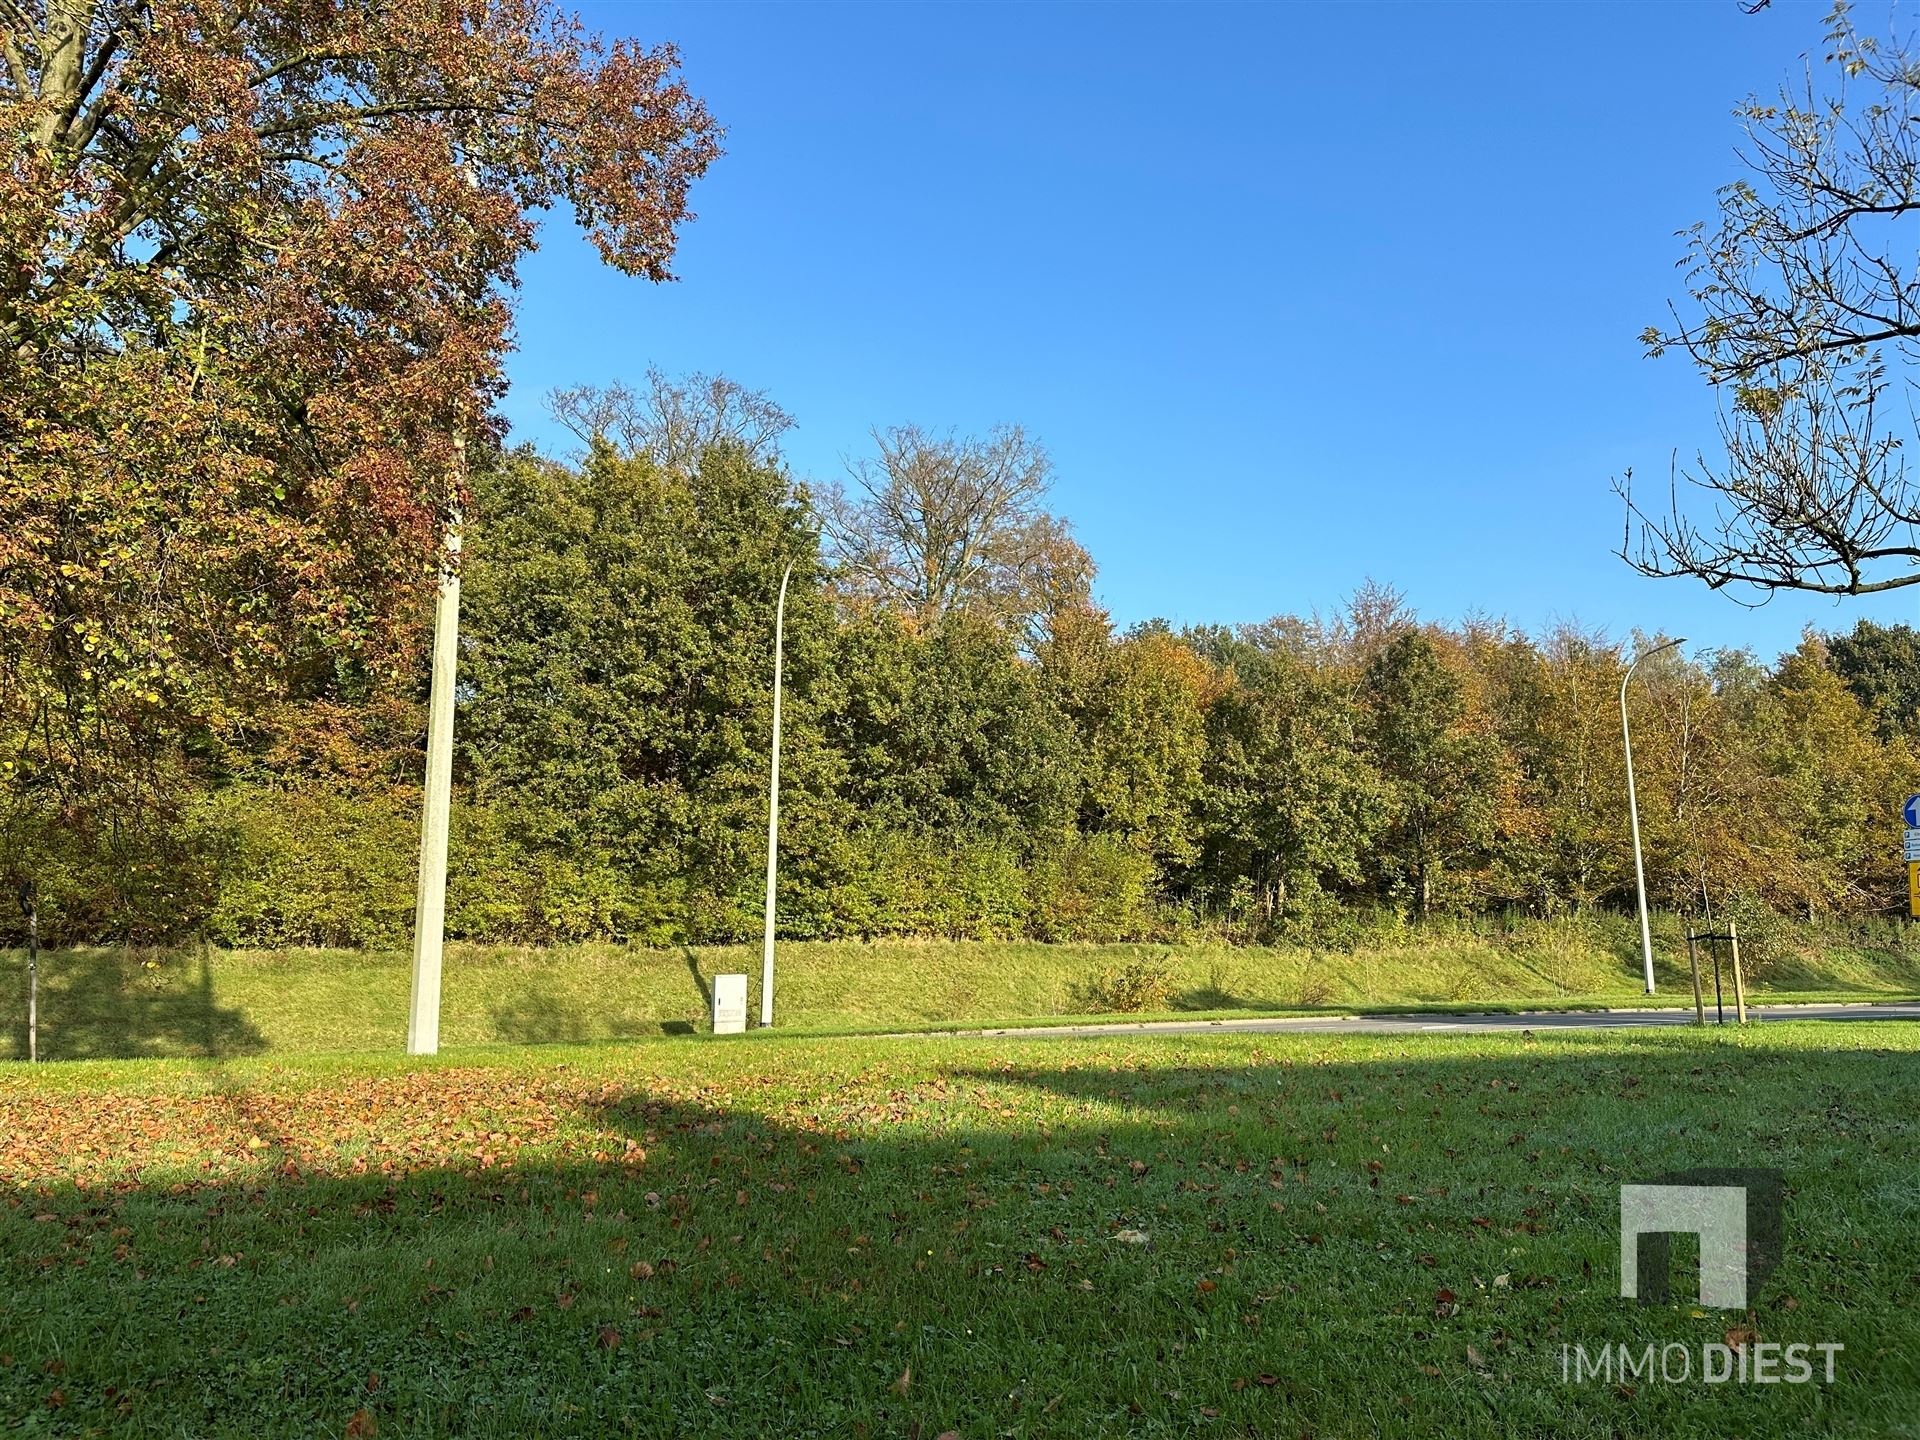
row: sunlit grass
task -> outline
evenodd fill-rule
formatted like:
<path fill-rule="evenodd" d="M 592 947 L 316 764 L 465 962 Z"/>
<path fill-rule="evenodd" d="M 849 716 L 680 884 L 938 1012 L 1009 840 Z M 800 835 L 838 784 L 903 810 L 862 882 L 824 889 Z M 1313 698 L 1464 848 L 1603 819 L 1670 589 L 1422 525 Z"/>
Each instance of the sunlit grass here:
<path fill-rule="evenodd" d="M 1896 1024 L 1773 1025 L 1736 1032 L 1417 1037 L 1249 1036 L 1078 1042 L 757 1038 L 467 1052 L 420 1066 L 398 1057 L 78 1064 L 0 1073 L 0 1413 L 34 1431 L 207 1435 L 342 1434 L 358 1413 L 381 1434 L 904 1435 L 1684 1434 L 1897 1433 L 1920 1413 L 1919 1031 Z M 1617 1184 L 1701 1165 L 1772 1165 L 1790 1184 L 1787 1256 L 1750 1316 L 1628 1304 L 1616 1297 Z M 1567 1386 L 1558 1377 L 1561 1344 L 1718 1339 L 1737 1324 L 1770 1338 L 1846 1344 L 1834 1386 Z"/>
<path fill-rule="evenodd" d="M 880 1030 L 1052 1020 L 1098 1010 L 1089 985 L 1107 970 L 1140 957 L 1166 973 L 1166 1015 L 1221 1015 L 1405 1007 L 1621 1006 L 1643 1004 L 1635 929 L 1625 916 L 1516 926 L 1438 924 L 1375 937 L 1349 951 L 1292 947 L 1042 945 L 1016 942 L 785 943 L 779 949 L 779 1019 L 785 1029 L 825 1031 Z M 322 951 L 146 954 L 87 949 L 49 954 L 42 965 L 42 1054 L 53 1057 L 286 1054 L 402 1048 L 410 966 L 407 954 Z M 447 1045 L 617 1040 L 705 1030 L 713 974 L 729 970 L 748 973 L 750 1004 L 757 1008 L 759 955 L 751 946 L 653 950 L 602 945 L 519 949 L 449 946 L 443 991 L 442 1040 Z M 1808 943 L 1782 955 L 1757 950 L 1756 997 L 1865 999 L 1920 994 L 1920 962 L 1901 949 Z M 1678 922 L 1663 916 L 1657 943 L 1663 1003 L 1691 1003 Z M 0 954 L 0 993 L 19 996 L 0 1032 L 0 1056 L 24 1054 L 23 956 Z"/>

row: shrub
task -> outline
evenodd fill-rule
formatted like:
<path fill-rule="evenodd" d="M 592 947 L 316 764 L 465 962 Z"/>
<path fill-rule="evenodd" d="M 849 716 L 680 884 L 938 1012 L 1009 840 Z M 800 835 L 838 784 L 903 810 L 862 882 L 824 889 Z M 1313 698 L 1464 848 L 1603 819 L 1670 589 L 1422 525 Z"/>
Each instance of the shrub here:
<path fill-rule="evenodd" d="M 1033 937 L 1043 941 L 1083 941 L 1101 943 L 1142 939 L 1153 933 L 1152 888 L 1157 874 L 1153 861 L 1115 837 L 1100 835 L 1075 839 L 1035 859 L 1028 876 L 1029 928 Z"/>
<path fill-rule="evenodd" d="M 203 829 L 220 844 L 218 887 L 206 924 L 208 936 L 224 944 L 270 948 L 289 946 L 376 947 L 403 942 L 410 924 L 417 862 L 417 800 L 408 792 L 349 793 L 333 789 L 240 785 L 210 796 L 199 819 Z"/>
<path fill-rule="evenodd" d="M 1141 955 L 1118 966 L 1108 968 L 1086 981 L 1075 986 L 1073 993 L 1076 1007 L 1088 1013 L 1134 1013 L 1169 1009 L 1174 981 L 1169 952 Z"/>

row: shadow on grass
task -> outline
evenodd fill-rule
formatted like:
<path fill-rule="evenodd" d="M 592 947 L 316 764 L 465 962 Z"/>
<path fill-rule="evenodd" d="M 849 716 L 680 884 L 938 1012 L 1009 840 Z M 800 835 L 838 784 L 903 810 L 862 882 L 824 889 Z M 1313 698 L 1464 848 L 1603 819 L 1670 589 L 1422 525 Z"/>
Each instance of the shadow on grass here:
<path fill-rule="evenodd" d="M 1215 982 L 1174 994 L 1169 1003 L 1169 1009 L 1181 1012 L 1247 1011 L 1268 1013 L 1295 1008 L 1309 1008 L 1296 1001 L 1229 992 Z"/>
<path fill-rule="evenodd" d="M 1688 1165 L 1725 1162 L 1760 1144 L 1805 1197 L 1789 1218 L 1815 1236 L 1877 1194 L 1865 1156 L 1872 1113 L 1905 1114 L 1920 1100 L 1907 1054 L 1703 1045 L 1690 1036 L 1645 1035 L 1532 1050 L 1517 1040 L 1396 1055 L 1195 1044 L 1173 1065 L 1119 1044 L 997 1064 L 986 1047 L 895 1052 L 886 1075 L 823 1051 L 774 1081 L 783 1057 L 689 1073 L 664 1092 L 640 1062 L 397 1069 L 288 1095 L 266 1072 L 220 1074 L 217 1103 L 243 1138 L 187 1133 L 197 1119 L 154 1108 L 190 1143 L 257 1159 L 246 1173 L 209 1183 L 0 1189 L 0 1323 L 0 1412 L 125 1433 L 340 1433 L 362 1409 L 382 1432 L 413 1434 L 1297 1434 L 1779 1433 L 1803 1424 L 1900 1413 L 1911 1381 L 1883 1368 L 1836 1390 L 1650 1387 L 1631 1405 L 1609 1387 L 1556 1383 L 1556 1336 L 1691 1334 L 1684 1303 L 1650 1317 L 1610 1293 L 1618 1180 Z M 1914 1246 L 1852 1250 L 1794 1244 L 1759 1312 L 1768 1329 L 1897 1348 L 1916 1333 L 1901 1281 Z M 542 1106 L 562 1115 L 573 1153 L 494 1169 L 451 1160 L 452 1132 L 516 1129 Z M 388 1176 L 351 1144 L 318 1159 L 287 1136 L 313 1113 L 357 1136 L 360 1114 L 387 1115 L 393 1156 L 445 1158 Z M 69 1103 L 75 1097 L 13 1093 L 0 1106 Z M 113 1096 L 137 1130 L 141 1097 Z M 338 1173 L 358 1153 L 372 1173 Z"/>
<path fill-rule="evenodd" d="M 144 960 L 136 952 L 90 949 L 42 952 L 39 965 L 39 1053 L 42 1060 L 133 1059 L 169 1056 L 232 1058 L 262 1053 L 267 1047 L 265 1038 L 238 1009 L 219 1003 L 208 953 L 177 952 L 157 961 Z M 14 952 L 0 958 L 7 978 L 6 1044 L 13 1059 L 27 1056 L 27 979 L 24 953 Z"/>

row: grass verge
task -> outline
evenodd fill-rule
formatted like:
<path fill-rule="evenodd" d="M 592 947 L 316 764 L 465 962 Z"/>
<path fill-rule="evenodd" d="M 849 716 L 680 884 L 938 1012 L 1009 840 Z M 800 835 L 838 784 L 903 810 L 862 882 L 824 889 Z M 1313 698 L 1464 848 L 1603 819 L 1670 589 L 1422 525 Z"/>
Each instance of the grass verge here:
<path fill-rule="evenodd" d="M 1100 977 L 1139 959 L 1163 982 L 1164 997 L 1130 1018 L 1437 1008 L 1600 1008 L 1643 1005 L 1635 927 L 1622 916 L 1513 927 L 1436 925 L 1378 936 L 1348 952 L 1277 947 L 1053 945 L 979 942 L 787 943 L 779 951 L 780 1021 L 787 1030 L 842 1033 L 1046 1023 L 1101 1013 Z M 315 951 L 151 955 L 110 950 L 75 950 L 46 955 L 42 965 L 42 1055 L 51 1058 L 280 1055 L 403 1048 L 410 962 L 406 954 Z M 533 950 L 455 945 L 448 948 L 441 1033 L 446 1046 L 623 1040 L 706 1029 L 712 976 L 730 969 L 758 976 L 758 953 L 747 946 L 654 950 L 599 945 Z M 1819 939 L 1749 944 L 1755 997 L 1774 1000 L 1869 1000 L 1920 995 L 1920 959 L 1900 945 L 1861 946 Z M 17 997 L 3 1007 L 0 1056 L 24 1056 L 24 956 L 0 953 L 0 994 Z M 1663 916 L 1657 939 L 1661 1003 L 1691 1003 L 1678 922 Z"/>
<path fill-rule="evenodd" d="M 10 1071 L 0 1079 L 0 1414 L 24 1433 L 174 1435 L 1093 1436 L 1902 1434 L 1920 1413 L 1919 1026 L 1839 1022 L 1748 1031 L 1408 1037 L 1258 1035 L 1041 1041 L 785 1040 L 478 1051 L 418 1066 L 387 1058 L 93 1063 Z M 1702 1311 L 1677 1270 L 1674 1303 L 1642 1308 L 1617 1297 L 1618 1185 L 1694 1166 L 1772 1166 L 1788 1182 L 1786 1254 L 1749 1312 Z M 1844 1344 L 1833 1384 L 1566 1383 L 1561 1346 L 1721 1343 L 1733 1339 Z"/>

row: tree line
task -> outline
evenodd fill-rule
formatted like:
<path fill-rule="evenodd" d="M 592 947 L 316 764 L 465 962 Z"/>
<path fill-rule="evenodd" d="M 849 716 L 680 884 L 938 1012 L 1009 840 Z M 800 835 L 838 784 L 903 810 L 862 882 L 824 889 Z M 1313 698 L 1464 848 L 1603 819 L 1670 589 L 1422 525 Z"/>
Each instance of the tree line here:
<path fill-rule="evenodd" d="M 1614 686 L 1636 637 L 1422 621 L 1374 587 L 1339 612 L 1236 627 L 1114 627 L 1091 601 L 1092 561 L 1045 504 L 1050 463 L 1017 427 L 975 437 L 886 428 L 840 485 L 804 485 L 780 461 L 785 413 L 722 377 L 567 390 L 552 405 L 585 448 L 566 464 L 502 447 L 499 399 L 518 271 L 542 211 L 568 211 L 609 265 L 660 282 L 721 135 L 671 49 L 593 35 L 546 0 L 489 8 L 28 0 L 5 28 L 0 84 L 0 493 L 0 877 L 52 939 L 388 942 L 408 927 L 426 651 L 423 612 L 449 522 L 469 522 L 451 929 L 478 939 L 721 939 L 752 928 L 776 576 L 795 563 L 783 916 L 788 934 L 1319 935 L 1368 910 L 1558 912 L 1625 903 L 1629 874 Z M 1691 357 L 1722 398 L 1723 455 L 1680 471 L 1664 508 L 1624 481 L 1633 564 L 1714 584 L 1855 594 L 1920 581 L 1919 506 L 1892 400 L 1920 327 L 1915 277 L 1860 238 L 1920 205 L 1911 48 L 1861 35 L 1838 6 L 1818 86 L 1742 107 L 1754 144 L 1714 223 L 1693 233 L 1688 303 L 1644 341 Z M 1854 913 L 1899 906 L 1893 805 L 1914 781 L 1915 633 L 1864 624 L 1766 663 L 1740 652 L 1661 656 L 1632 690 L 1652 889 L 1662 905 Z"/>
<path fill-rule="evenodd" d="M 783 411 L 725 379 L 652 376 L 643 387 L 557 393 L 552 408 L 583 442 L 568 462 L 517 448 L 482 454 L 473 472 L 465 548 L 449 933 L 482 941 L 714 942 L 758 933 L 775 592 L 789 562 L 780 929 L 788 937 L 942 936 L 1109 940 L 1201 933 L 1237 939 L 1328 938 L 1369 912 L 1561 914 L 1632 903 L 1618 692 L 1636 641 L 1566 625 L 1532 636 L 1495 619 L 1423 623 L 1392 590 L 1369 584 L 1333 616 L 1283 616 L 1249 626 L 1116 625 L 1092 600 L 1093 563 L 1045 504 L 1052 468 L 1043 446 L 1015 427 L 972 438 L 905 427 L 880 431 L 842 484 L 807 485 L 780 458 Z M 406 935 L 413 899 L 427 651 L 424 608 L 412 617 L 411 666 L 314 665 L 281 701 L 237 723 L 205 723 L 177 752 L 164 799 L 127 828 L 64 832 L 50 811 L 37 833 L 43 931 L 63 940 L 207 936 L 230 944 L 391 944 Z M 1655 904 L 1699 913 L 1742 904 L 1813 916 L 1903 907 L 1897 804 L 1920 773 L 1920 633 L 1863 622 L 1847 635 L 1809 635 L 1771 666 L 1740 650 L 1658 656 L 1637 671 L 1630 695 L 1650 890 Z"/>

